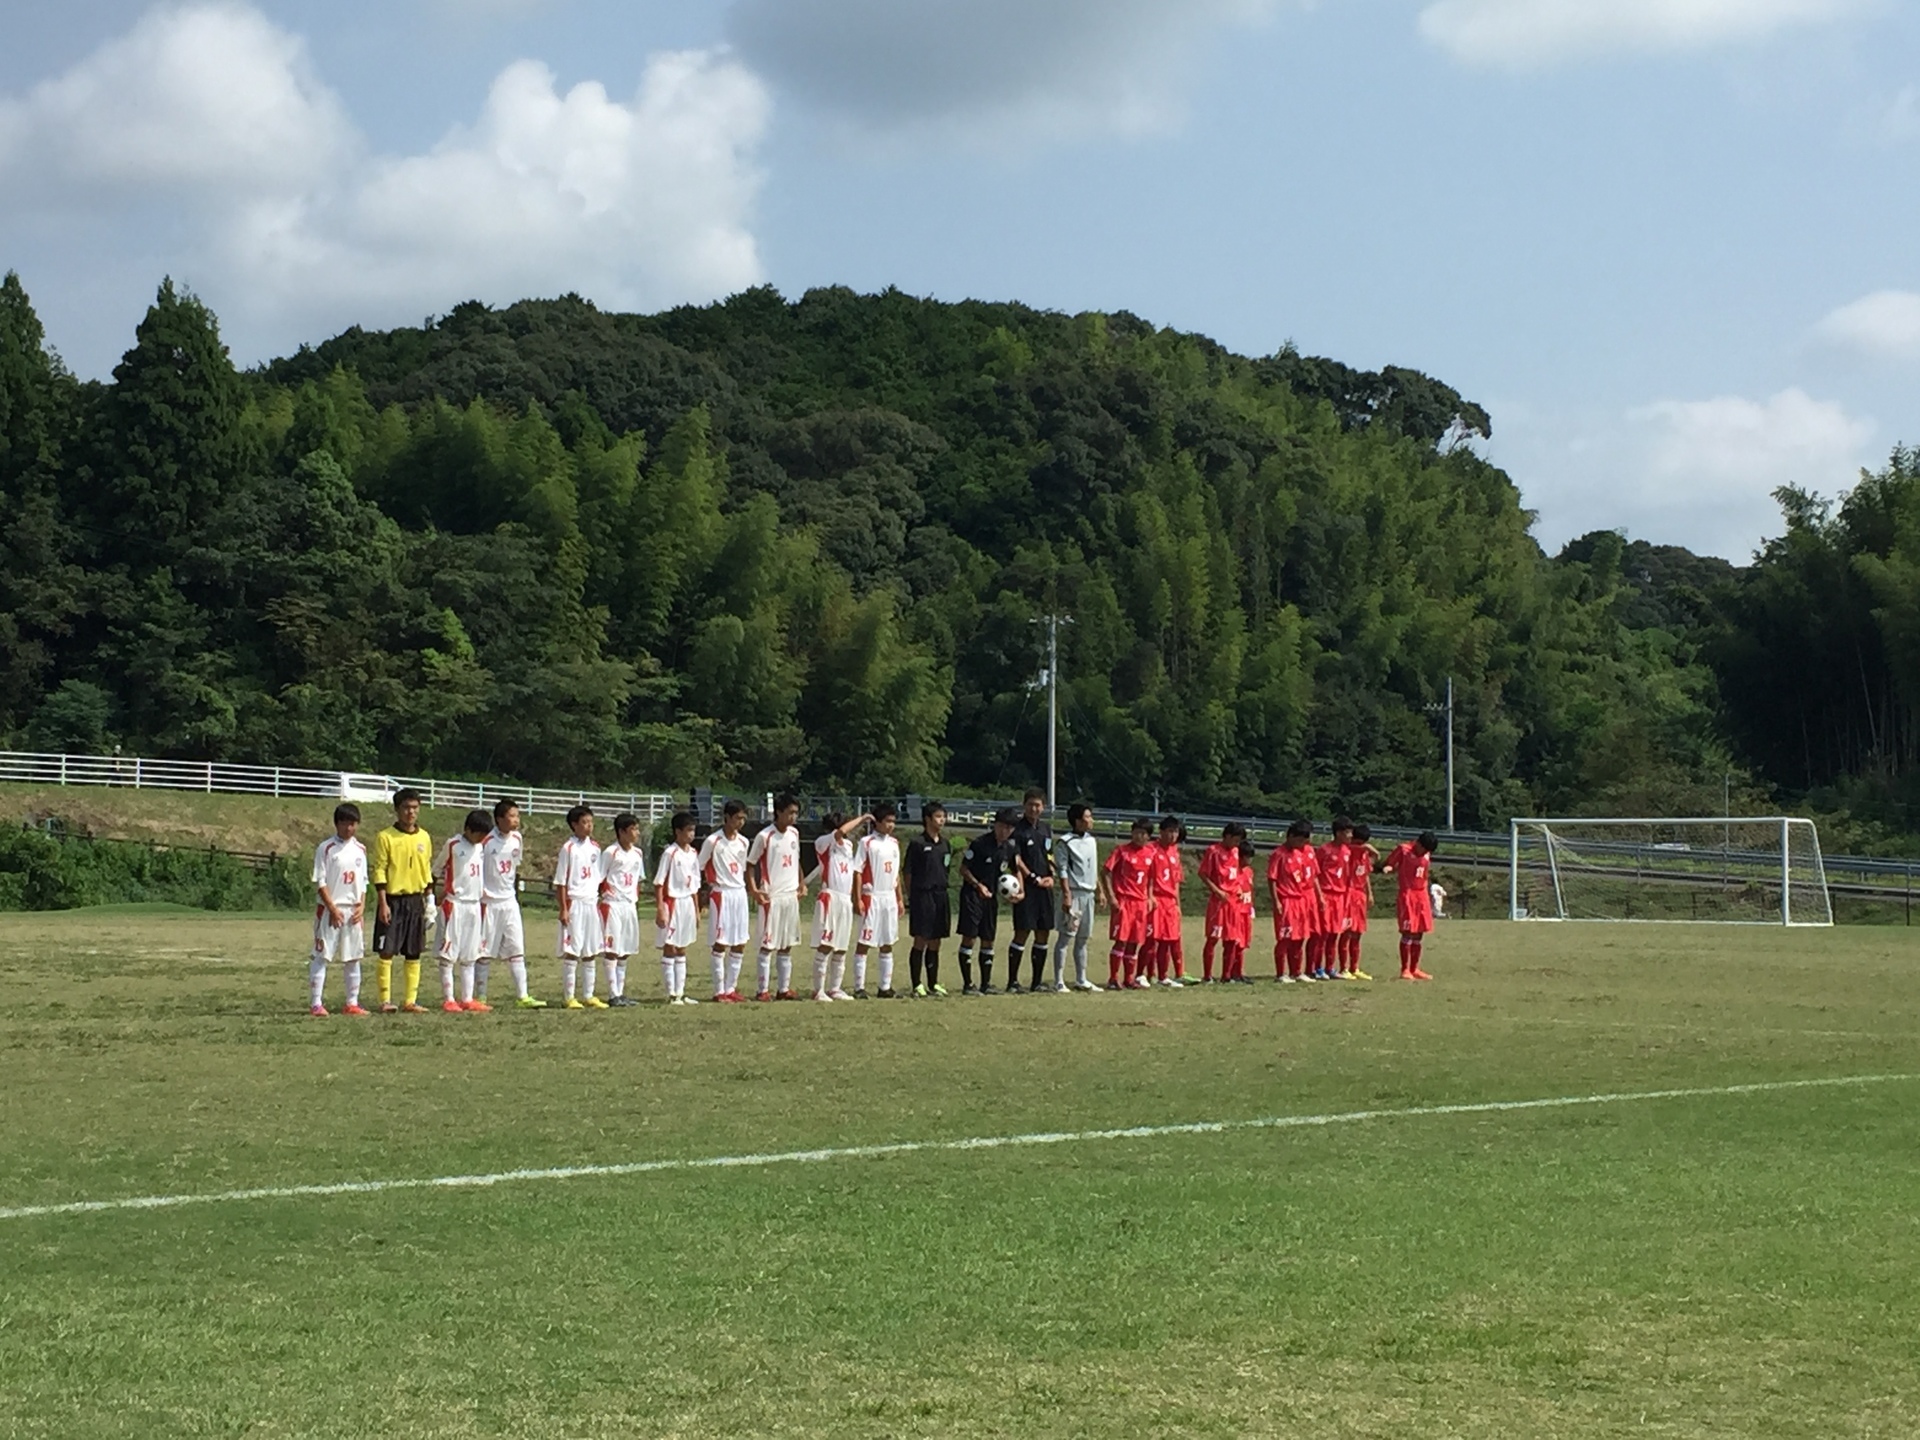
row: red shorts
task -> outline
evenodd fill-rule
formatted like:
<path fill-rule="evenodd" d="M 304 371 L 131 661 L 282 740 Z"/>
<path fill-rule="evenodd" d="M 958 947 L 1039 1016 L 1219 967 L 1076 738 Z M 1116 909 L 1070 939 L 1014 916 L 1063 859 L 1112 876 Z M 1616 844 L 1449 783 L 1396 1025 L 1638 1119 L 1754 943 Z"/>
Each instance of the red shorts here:
<path fill-rule="evenodd" d="M 1279 940 L 1306 940 L 1316 933 L 1319 922 L 1319 905 L 1316 897 L 1300 897 L 1281 900 L 1275 915 L 1275 933 Z"/>
<path fill-rule="evenodd" d="M 1229 909 L 1223 936 L 1226 942 L 1244 949 L 1252 945 L 1253 911 L 1251 906 L 1246 904 L 1232 904 Z"/>
<path fill-rule="evenodd" d="M 1147 902 L 1115 899 L 1110 918 L 1110 938 L 1114 944 L 1138 946 L 1148 939 L 1148 915 Z"/>
<path fill-rule="evenodd" d="M 1240 908 L 1235 902 L 1209 898 L 1205 915 L 1205 934 L 1209 939 L 1230 940 L 1233 934 L 1234 912 Z"/>
<path fill-rule="evenodd" d="M 1179 941 L 1182 937 L 1182 919 L 1177 900 L 1161 897 L 1156 897 L 1148 922 L 1149 939 L 1156 941 Z"/>
<path fill-rule="evenodd" d="M 1336 936 L 1347 932 L 1351 927 L 1351 900 L 1347 892 L 1336 892 L 1323 895 L 1320 910 L 1320 934 Z"/>
<path fill-rule="evenodd" d="M 1405 935 L 1422 935 L 1432 932 L 1434 923 L 1430 896 L 1425 890 L 1402 891 L 1398 896 L 1397 911 L 1399 931 Z"/>
<path fill-rule="evenodd" d="M 1371 900 L 1369 893 L 1356 889 L 1350 896 L 1350 907 L 1349 928 L 1352 933 L 1365 934 L 1368 928 Z"/>

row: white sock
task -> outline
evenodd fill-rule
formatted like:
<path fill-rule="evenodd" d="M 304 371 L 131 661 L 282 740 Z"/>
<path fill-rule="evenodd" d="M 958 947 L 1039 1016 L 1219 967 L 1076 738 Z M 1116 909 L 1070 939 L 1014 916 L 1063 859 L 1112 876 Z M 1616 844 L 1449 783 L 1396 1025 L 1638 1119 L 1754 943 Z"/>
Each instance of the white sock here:
<path fill-rule="evenodd" d="M 327 968 L 326 960 L 317 956 L 312 956 L 309 963 L 310 1005 L 316 1007 L 322 1005 Z"/>
<path fill-rule="evenodd" d="M 670 1001 L 674 998 L 674 964 L 672 956 L 663 955 L 660 962 L 664 996 Z"/>
<path fill-rule="evenodd" d="M 602 957 L 601 962 L 606 991 L 609 998 L 618 998 L 618 962 L 616 957 L 610 954 Z"/>
<path fill-rule="evenodd" d="M 628 961 L 625 957 L 617 959 L 615 980 L 617 985 L 617 994 L 622 998 L 626 996 L 628 965 Z"/>
<path fill-rule="evenodd" d="M 441 961 L 439 968 L 443 1001 L 450 1001 L 456 999 L 454 964 L 449 961 Z"/>
<path fill-rule="evenodd" d="M 727 951 L 717 949 L 712 951 L 711 960 L 714 994 L 716 998 L 728 992 L 727 969 L 728 971 Z"/>
<path fill-rule="evenodd" d="M 892 949 L 879 951 L 879 989 L 885 991 L 892 990 L 895 964 L 895 955 Z"/>
<path fill-rule="evenodd" d="M 744 963 L 744 950 L 734 949 L 727 952 L 726 971 L 726 993 L 737 993 L 739 979 Z"/>
<path fill-rule="evenodd" d="M 792 967 L 792 958 L 790 952 L 780 952 L 776 959 L 776 969 L 779 993 L 785 993 L 791 989 Z"/>
<path fill-rule="evenodd" d="M 835 952 L 829 958 L 827 988 L 829 994 L 843 993 L 843 983 L 846 965 L 846 956 L 844 952 Z"/>
<path fill-rule="evenodd" d="M 346 1004 L 350 1007 L 356 1006 L 359 1001 L 361 982 L 361 965 L 359 961 L 350 961 L 344 966 L 346 990 Z"/>
<path fill-rule="evenodd" d="M 529 999 L 529 991 L 526 965 L 523 957 L 518 957 L 509 961 L 509 968 L 516 992 L 516 999 Z"/>
<path fill-rule="evenodd" d="M 482 1003 L 487 999 L 489 972 L 489 957 L 481 957 L 475 964 L 475 995 Z"/>
<path fill-rule="evenodd" d="M 856 991 L 865 989 L 868 958 L 866 949 L 862 948 L 856 952 L 853 963 L 854 984 Z"/>
<path fill-rule="evenodd" d="M 459 967 L 459 974 L 461 998 L 464 1003 L 474 1001 L 477 972 L 476 962 L 462 961 Z"/>
<path fill-rule="evenodd" d="M 816 952 L 813 963 L 813 989 L 816 994 L 823 992 L 826 988 L 827 958 L 825 952 Z"/>
<path fill-rule="evenodd" d="M 673 994 L 675 998 L 683 998 L 686 992 L 687 972 L 687 959 L 684 952 L 672 958 L 673 976 Z"/>
<path fill-rule="evenodd" d="M 575 999 L 578 961 L 574 958 L 567 957 L 562 959 L 563 996 L 565 1000 Z"/>
<path fill-rule="evenodd" d="M 757 993 L 768 993 L 771 987 L 772 961 L 771 952 L 762 949 L 757 955 Z"/>
<path fill-rule="evenodd" d="M 594 959 L 582 959 L 579 964 L 579 994 L 584 1001 L 594 999 L 598 965 Z"/>

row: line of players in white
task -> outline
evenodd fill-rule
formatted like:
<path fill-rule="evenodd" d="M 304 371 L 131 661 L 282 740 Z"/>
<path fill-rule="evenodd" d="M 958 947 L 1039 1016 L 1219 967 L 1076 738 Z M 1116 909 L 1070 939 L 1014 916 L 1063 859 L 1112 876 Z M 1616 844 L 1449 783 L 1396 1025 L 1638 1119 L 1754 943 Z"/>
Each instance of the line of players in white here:
<path fill-rule="evenodd" d="M 796 802 L 782 796 L 772 824 L 748 840 L 742 803 L 728 802 L 719 827 L 695 847 L 696 816 L 684 812 L 671 818 L 672 840 L 652 868 L 656 938 L 668 1004 L 687 1005 L 687 952 L 697 939 L 702 911 L 709 908 L 714 999 L 737 1004 L 750 928 L 750 900 L 760 916 L 756 999 L 798 1000 L 792 985 L 792 951 L 802 946 L 801 897 L 811 876 L 802 869 Z M 547 1008 L 530 993 L 519 891 L 523 850 L 517 806 L 503 802 L 492 815 L 476 809 L 439 852 L 434 874 L 443 1011 L 487 1012 L 488 964 L 495 959 L 508 964 L 520 1009 Z M 560 911 L 558 946 L 565 1009 L 612 1009 L 638 1003 L 627 995 L 628 964 L 641 948 L 640 894 L 649 869 L 636 816 L 616 816 L 614 844 L 594 840 L 595 814 L 583 804 L 572 809 L 551 881 Z M 820 889 L 814 916 L 813 998 L 824 1003 L 865 997 L 869 955 L 877 957 L 879 998 L 891 998 L 896 948 L 905 904 L 900 890 L 901 854 L 892 807 L 877 805 L 876 813 L 834 823 L 813 842 Z M 310 981 L 312 1013 L 325 1015 L 322 993 L 329 964 L 343 965 L 347 1014 L 358 1014 L 367 864 L 352 806 L 336 811 L 336 833 L 316 850 L 313 874 L 317 897 Z M 854 993 L 843 988 L 851 949 Z"/>

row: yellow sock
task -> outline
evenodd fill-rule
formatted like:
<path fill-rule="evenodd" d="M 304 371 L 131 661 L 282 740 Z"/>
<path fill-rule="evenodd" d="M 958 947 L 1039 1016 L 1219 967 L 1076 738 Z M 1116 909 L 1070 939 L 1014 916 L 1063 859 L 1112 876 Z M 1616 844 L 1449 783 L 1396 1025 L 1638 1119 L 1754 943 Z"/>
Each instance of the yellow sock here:
<path fill-rule="evenodd" d="M 417 1004 L 423 962 L 417 959 L 405 960 L 405 974 L 406 1004 L 410 1006 Z"/>
<path fill-rule="evenodd" d="M 391 1004 L 392 986 L 392 962 L 390 957 L 379 957 L 377 961 L 377 983 L 379 1000 L 382 1005 Z"/>

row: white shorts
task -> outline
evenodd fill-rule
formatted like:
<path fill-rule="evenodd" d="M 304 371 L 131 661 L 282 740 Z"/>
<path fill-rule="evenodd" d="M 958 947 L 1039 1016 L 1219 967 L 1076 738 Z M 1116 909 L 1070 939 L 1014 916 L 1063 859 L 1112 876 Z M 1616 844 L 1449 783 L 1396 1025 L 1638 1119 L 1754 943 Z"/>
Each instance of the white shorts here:
<path fill-rule="evenodd" d="M 444 901 L 440 907 L 438 956 L 441 960 L 468 965 L 478 960 L 483 952 L 483 931 L 482 906 L 478 901 Z"/>
<path fill-rule="evenodd" d="M 575 898 L 571 901 L 567 921 L 559 928 L 559 953 L 562 958 L 583 959 L 596 959 L 602 952 L 598 904 L 593 901 Z"/>
<path fill-rule="evenodd" d="M 856 919 L 851 896 L 826 891 L 817 898 L 814 929 L 816 948 L 834 952 L 845 952 L 852 944 L 856 929 Z"/>
<path fill-rule="evenodd" d="M 364 927 L 351 919 L 351 911 L 343 907 L 343 913 L 350 917 L 340 926 L 333 925 L 324 906 L 317 906 L 315 915 L 313 957 L 325 963 L 350 963 L 362 959 L 365 953 Z"/>
<path fill-rule="evenodd" d="M 761 935 L 760 948 L 772 952 L 787 952 L 796 947 L 801 941 L 798 895 L 794 894 L 773 895 L 768 905 L 761 909 Z"/>
<path fill-rule="evenodd" d="M 860 926 L 858 944 L 862 948 L 890 949 L 897 943 L 899 928 L 899 909 L 896 896 L 875 896 Z"/>
<path fill-rule="evenodd" d="M 482 954 L 489 958 L 508 960 L 524 958 L 525 948 L 522 912 L 516 900 L 483 902 Z"/>
<path fill-rule="evenodd" d="M 748 896 L 744 889 L 717 889 L 713 891 L 711 929 L 711 942 L 714 949 L 740 949 L 746 945 L 749 931 Z"/>
<path fill-rule="evenodd" d="M 602 935 L 601 942 L 604 953 L 620 958 L 629 958 L 637 954 L 640 948 L 640 924 L 636 902 L 621 900 L 603 903 L 599 906 Z"/>
<path fill-rule="evenodd" d="M 669 947 L 683 951 L 695 942 L 698 932 L 698 913 L 697 898 L 693 896 L 667 896 L 657 921 L 657 942 L 663 949 Z"/>

